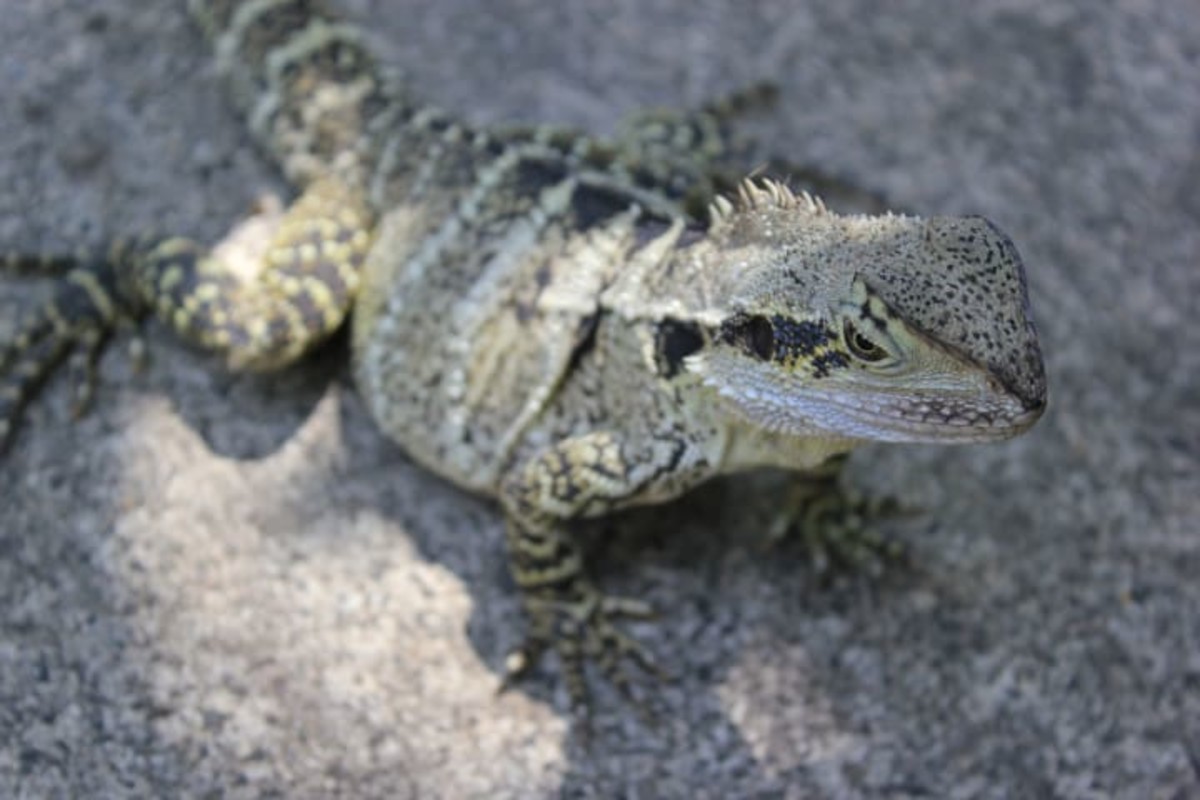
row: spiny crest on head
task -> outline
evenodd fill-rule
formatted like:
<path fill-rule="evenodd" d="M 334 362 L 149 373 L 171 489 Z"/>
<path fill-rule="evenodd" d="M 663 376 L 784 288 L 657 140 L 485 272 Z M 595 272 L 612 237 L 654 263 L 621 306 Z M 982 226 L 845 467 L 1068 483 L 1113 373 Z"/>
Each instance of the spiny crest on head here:
<path fill-rule="evenodd" d="M 795 210 L 813 214 L 828 214 L 825 204 L 818 198 L 805 191 L 797 193 L 781 182 L 768 178 L 757 179 L 748 176 L 739 183 L 733 200 L 723 195 L 717 195 L 709 205 L 709 214 L 714 223 L 720 222 L 728 219 L 740 211 L 750 211 L 766 209 L 776 209 Z"/>

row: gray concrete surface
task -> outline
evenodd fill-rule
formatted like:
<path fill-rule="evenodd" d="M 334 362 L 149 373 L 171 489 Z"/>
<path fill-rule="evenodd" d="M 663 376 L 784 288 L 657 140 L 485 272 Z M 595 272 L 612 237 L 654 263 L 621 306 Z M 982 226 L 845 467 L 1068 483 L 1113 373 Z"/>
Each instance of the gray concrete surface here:
<path fill-rule="evenodd" d="M 857 457 L 853 478 L 929 510 L 893 531 L 918 556 L 920 567 L 821 585 L 796 546 L 762 557 L 746 517 L 772 501 L 764 481 L 721 482 L 678 506 L 609 522 L 596 535 L 604 584 L 655 601 L 665 618 L 635 631 L 679 678 L 658 692 L 665 720 L 648 730 L 605 689 L 590 751 L 574 746 L 550 674 L 498 699 L 493 695 L 504 654 L 518 639 L 518 609 L 501 565 L 501 520 L 490 506 L 424 474 L 373 432 L 332 347 L 311 365 L 271 379 L 225 376 L 210 361 L 151 334 L 151 368 L 135 375 L 121 338 L 106 358 L 93 414 L 71 425 L 66 380 L 54 380 L 0 469 L 0 797 L 779 797 L 1200 798 L 1200 213 L 1200 13 L 1186 0 L 1116 4 L 1023 0 L 964 4 L 837 1 L 599 0 L 565 5 L 524 0 L 346 0 L 342 6 L 372 27 L 382 51 L 449 107 L 477 120 L 560 120 L 602 130 L 641 105 L 694 103 L 765 77 L 783 85 L 781 108 L 749 126 L 771 151 L 848 177 L 920 212 L 984 212 L 1012 233 L 1027 259 L 1050 372 L 1052 409 L 1031 436 L 1002 446 L 957 449 L 873 448 Z M 229 111 L 180 4 L 115 0 L 7 2 L 0 18 L 0 245 L 94 244 L 110 233 L 156 227 L 214 239 L 276 181 Z M 0 332 L 45 289 L 25 281 L 0 283 Z"/>

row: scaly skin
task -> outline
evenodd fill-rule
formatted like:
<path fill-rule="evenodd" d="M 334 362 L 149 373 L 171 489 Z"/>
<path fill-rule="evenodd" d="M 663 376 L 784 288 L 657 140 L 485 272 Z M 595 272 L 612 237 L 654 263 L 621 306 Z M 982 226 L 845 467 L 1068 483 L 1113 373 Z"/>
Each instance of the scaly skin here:
<path fill-rule="evenodd" d="M 727 196 L 716 193 L 732 142 L 727 122 L 742 101 L 721 102 L 695 113 L 644 115 L 621 141 L 608 143 L 562 129 L 478 130 L 420 103 L 387 80 L 354 31 L 317 3 L 300 0 L 192 1 L 254 136 L 298 190 L 287 211 L 253 220 L 216 250 L 174 237 L 117 244 L 98 258 L 21 256 L 8 263 L 66 270 L 57 294 L 0 353 L 0 440 L 41 378 L 72 348 L 89 365 L 114 324 L 153 313 L 191 344 L 223 353 L 234 369 L 273 369 L 289 364 L 351 317 L 355 382 L 379 428 L 426 467 L 470 490 L 496 497 L 507 516 L 510 565 L 529 619 L 529 640 L 508 662 L 511 680 L 548 648 L 557 651 L 575 711 L 586 710 L 585 662 L 593 660 L 618 688 L 629 693 L 626 658 L 653 670 L 649 657 L 616 624 L 617 618 L 647 612 L 637 601 L 607 599 L 588 579 L 569 521 L 672 498 L 717 475 L 770 464 L 830 480 L 822 465 L 867 441 L 974 443 L 1017 435 L 1035 422 L 1045 405 L 1045 380 L 1020 259 L 1006 235 L 982 218 L 845 217 L 771 180 L 745 181 Z"/>

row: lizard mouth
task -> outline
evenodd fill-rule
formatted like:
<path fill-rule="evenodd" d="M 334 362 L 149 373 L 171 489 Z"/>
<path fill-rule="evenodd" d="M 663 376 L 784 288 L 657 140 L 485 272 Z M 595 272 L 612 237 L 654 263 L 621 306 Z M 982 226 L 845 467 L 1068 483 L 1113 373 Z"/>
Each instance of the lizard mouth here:
<path fill-rule="evenodd" d="M 840 431 L 880 441 L 922 443 L 965 443 L 995 441 L 1011 438 L 1030 428 L 1040 417 L 1045 403 L 1030 406 L 1014 396 L 1005 394 L 985 396 L 927 398 L 878 394 L 855 397 L 853 401 L 834 397 L 823 397 L 818 402 L 824 410 L 816 416 Z"/>
<path fill-rule="evenodd" d="M 807 391 L 784 394 L 751 390 L 743 386 L 737 391 L 724 390 L 720 392 L 743 420 L 776 433 L 798 436 L 830 435 L 854 439 L 901 443 L 934 443 L 963 444 L 1005 440 L 1021 433 L 1033 425 L 1043 413 L 1044 404 L 1030 406 L 1015 395 L 1003 392 L 941 396 L 936 398 L 880 392 L 864 392 L 848 397 L 830 392 Z"/>

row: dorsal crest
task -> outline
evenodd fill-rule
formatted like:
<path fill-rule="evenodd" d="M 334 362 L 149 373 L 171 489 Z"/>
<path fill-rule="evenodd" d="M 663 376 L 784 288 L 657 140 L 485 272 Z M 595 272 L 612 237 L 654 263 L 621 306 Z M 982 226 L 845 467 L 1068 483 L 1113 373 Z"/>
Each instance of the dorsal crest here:
<path fill-rule="evenodd" d="M 823 201 L 806 191 L 795 192 L 785 184 L 770 178 L 761 178 L 747 177 L 740 182 L 732 198 L 721 195 L 716 196 L 710 204 L 709 213 L 714 222 L 726 219 L 740 211 L 756 211 L 770 209 L 791 210 L 820 215 L 828 213 Z"/>
<path fill-rule="evenodd" d="M 796 192 L 786 185 L 774 179 L 747 177 L 740 182 L 736 190 L 729 195 L 717 195 L 709 204 L 710 230 L 715 233 L 728 233 L 740 225 L 750 224 L 750 229 L 757 228 L 764 221 L 781 212 L 789 216 L 804 216 L 825 217 L 831 214 L 820 199 L 805 191 Z"/>

